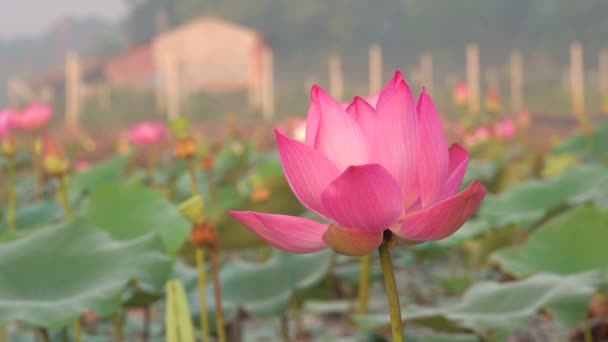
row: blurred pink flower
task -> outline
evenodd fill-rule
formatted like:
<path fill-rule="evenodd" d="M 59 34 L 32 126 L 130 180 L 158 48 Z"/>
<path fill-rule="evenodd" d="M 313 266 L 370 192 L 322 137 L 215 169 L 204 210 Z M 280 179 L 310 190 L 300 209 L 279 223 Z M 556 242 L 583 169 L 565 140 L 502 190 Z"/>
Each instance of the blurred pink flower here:
<path fill-rule="evenodd" d="M 52 108 L 48 105 L 37 103 L 32 103 L 26 107 L 19 115 L 15 115 L 14 122 L 15 127 L 16 127 L 22 131 L 33 131 L 39 129 L 43 127 L 48 123 L 52 116 Z"/>
<path fill-rule="evenodd" d="M 463 106 L 467 105 L 468 99 L 468 88 L 466 83 L 462 82 L 458 82 L 455 87 L 454 89 L 453 98 L 455 104 L 459 106 Z"/>
<path fill-rule="evenodd" d="M 14 120 L 16 113 L 12 108 L 6 108 L 0 112 L 0 141 L 4 140 L 10 133 L 11 130 L 14 126 Z"/>
<path fill-rule="evenodd" d="M 465 137 L 465 145 L 468 147 L 472 147 L 482 143 L 486 141 L 490 138 L 491 134 L 491 130 L 487 127 L 485 126 L 481 126 L 476 129 L 471 135 Z"/>
<path fill-rule="evenodd" d="M 401 238 L 413 241 L 439 240 L 449 236 L 461 227 L 475 211 L 485 195 L 485 190 L 476 180 L 462 192 L 458 193 L 468 162 L 468 152 L 458 145 L 448 146 L 439 116 L 431 99 L 424 90 L 416 106 L 409 88 L 398 71 L 379 96 L 376 108 L 357 96 L 346 111 L 319 87 L 314 85 L 311 92 L 312 103 L 308 113 L 305 143 L 296 142 L 275 130 L 283 171 L 292 190 L 301 203 L 330 223 L 320 223 L 306 218 L 251 212 L 233 211 L 229 214 L 273 246 L 294 253 L 309 253 L 328 248 L 345 255 L 366 255 L 380 245 L 383 239 L 383 232 L 388 229 Z"/>
<path fill-rule="evenodd" d="M 74 166 L 76 172 L 84 172 L 91 168 L 89 167 L 91 166 L 89 162 L 84 160 L 77 160 Z"/>
<path fill-rule="evenodd" d="M 509 140 L 515 137 L 517 133 L 517 129 L 513 119 L 508 118 L 502 120 L 495 124 L 494 128 L 494 132 L 496 137 L 501 140 Z"/>
<path fill-rule="evenodd" d="M 156 143 L 160 141 L 165 137 L 166 131 L 165 127 L 162 123 L 145 121 L 137 125 L 130 130 L 128 134 L 128 140 L 132 143 L 138 146 L 144 146 Z"/>
<path fill-rule="evenodd" d="M 518 113 L 516 118 L 518 125 L 520 125 L 522 127 L 528 127 L 530 122 L 530 114 L 527 110 L 523 110 Z"/>

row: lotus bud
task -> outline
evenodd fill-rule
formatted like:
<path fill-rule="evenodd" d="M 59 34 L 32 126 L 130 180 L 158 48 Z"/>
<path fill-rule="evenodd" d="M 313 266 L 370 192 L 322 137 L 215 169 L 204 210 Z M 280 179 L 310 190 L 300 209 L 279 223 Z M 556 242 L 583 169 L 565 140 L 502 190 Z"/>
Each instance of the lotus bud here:
<path fill-rule="evenodd" d="M 191 137 L 185 137 L 183 138 L 179 138 L 176 142 L 174 146 L 174 154 L 175 158 L 180 160 L 189 159 L 195 156 L 197 151 L 197 144 L 195 140 Z"/>
<path fill-rule="evenodd" d="M 178 207 L 178 209 L 181 215 L 188 220 L 193 224 L 199 224 L 204 222 L 204 204 L 203 200 L 200 195 L 197 195 L 181 203 Z"/>
<path fill-rule="evenodd" d="M 192 242 L 196 247 L 203 248 L 214 249 L 219 246 L 219 239 L 215 227 L 209 222 L 198 224 L 194 224 L 191 230 L 191 238 Z"/>
<path fill-rule="evenodd" d="M 250 201 L 253 203 L 258 203 L 263 202 L 269 199 L 271 193 L 269 188 L 263 185 L 257 185 L 259 186 L 255 186 L 250 196 Z"/>
<path fill-rule="evenodd" d="M 214 161 L 212 156 L 208 155 L 204 156 L 206 157 L 201 158 L 200 165 L 202 171 L 206 172 L 210 171 L 213 167 L 214 165 Z"/>
<path fill-rule="evenodd" d="M 42 156 L 44 172 L 51 176 L 60 177 L 64 176 L 68 172 L 69 164 L 63 153 L 60 149 L 58 145 L 49 137 L 45 136 L 42 141 Z"/>

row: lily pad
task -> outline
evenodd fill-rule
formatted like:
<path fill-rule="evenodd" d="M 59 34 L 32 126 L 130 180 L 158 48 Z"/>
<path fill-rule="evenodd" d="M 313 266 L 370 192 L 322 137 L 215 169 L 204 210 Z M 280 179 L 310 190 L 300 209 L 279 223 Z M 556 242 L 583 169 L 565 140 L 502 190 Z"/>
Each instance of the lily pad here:
<path fill-rule="evenodd" d="M 220 280 L 224 313 L 227 322 L 234 318 L 237 310 L 241 309 L 254 316 L 277 316 L 285 312 L 295 291 L 316 285 L 328 274 L 332 262 L 333 252 L 328 250 L 319 253 L 303 255 L 296 255 L 283 252 L 277 252 L 264 263 L 256 263 L 245 261 L 235 261 L 224 264 L 220 271 Z M 213 291 L 213 286 L 209 285 L 207 289 L 207 301 L 210 320 L 213 320 L 215 309 Z M 193 291 L 190 301 L 193 314 L 197 316 L 199 312 L 197 291 Z"/>
<path fill-rule="evenodd" d="M 73 320 L 86 310 L 92 310 L 101 315 L 107 315 L 119 308 L 130 280 L 137 280 L 138 287 L 145 291 L 160 291 L 171 270 L 171 260 L 164 252 L 162 243 L 155 233 L 136 239 L 121 242 L 113 240 L 108 234 L 81 219 L 77 219 L 70 222 L 47 226 L 17 240 L 0 245 L 0 326 L 17 319 L 32 325 L 50 327 L 60 327 Z"/>
<path fill-rule="evenodd" d="M 494 336 L 500 340 L 527 327 L 532 317 L 542 309 L 548 309 L 557 321 L 571 327 L 583 320 L 589 300 L 599 285 L 597 273 L 585 273 L 576 275 L 564 276 L 553 274 L 539 274 L 521 281 L 504 283 L 484 282 L 476 284 L 466 292 L 460 301 L 437 308 L 426 308 L 414 307 L 406 308 L 403 312 L 404 321 L 429 326 L 436 330 L 458 331 L 456 329 L 474 331 L 487 337 Z M 359 316 L 354 319 L 363 329 L 387 329 L 390 324 L 390 318 L 385 314 Z"/>
<path fill-rule="evenodd" d="M 513 223 L 525 225 L 530 225 L 544 217 L 548 212 L 557 208 L 561 205 L 576 204 L 592 200 L 608 191 L 608 170 L 605 166 L 596 164 L 571 167 L 557 177 L 547 180 L 536 180 L 512 187 L 507 191 L 497 195 L 486 197 L 479 211 L 479 216 L 487 221 L 491 226 L 502 226 Z"/>
<path fill-rule="evenodd" d="M 130 240 L 154 232 L 158 232 L 164 243 L 168 253 L 174 255 L 189 235 L 190 225 L 180 214 L 177 208 L 165 199 L 163 194 L 134 183 L 127 184 L 107 184 L 96 189 L 91 195 L 89 206 L 85 214 L 88 220 L 100 228 L 105 230 L 114 238 L 120 240 Z"/>
<path fill-rule="evenodd" d="M 491 260 L 499 265 L 505 271 L 517 276 L 524 276 L 542 272 L 551 272 L 561 274 L 572 274 L 587 271 L 597 270 L 608 276 L 608 255 L 606 251 L 606 241 L 608 241 L 608 209 L 584 206 L 572 209 L 550 220 L 532 234 L 522 246 L 508 248 L 496 252 L 491 256 Z"/>
<path fill-rule="evenodd" d="M 85 171 L 76 173 L 70 177 L 70 181 L 69 185 L 72 198 L 79 195 L 85 191 L 90 191 L 104 184 L 118 182 L 123 174 L 129 157 L 123 156 L 118 156 L 94 165 L 89 169 Z"/>

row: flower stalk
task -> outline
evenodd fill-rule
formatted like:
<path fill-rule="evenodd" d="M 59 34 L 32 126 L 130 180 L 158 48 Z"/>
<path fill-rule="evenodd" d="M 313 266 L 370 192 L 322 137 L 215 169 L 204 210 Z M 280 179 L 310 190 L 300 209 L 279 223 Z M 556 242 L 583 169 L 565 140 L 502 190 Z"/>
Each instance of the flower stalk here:
<path fill-rule="evenodd" d="M 214 248 L 210 250 L 211 268 L 213 278 L 214 290 L 215 301 L 216 315 L 216 327 L 218 339 L 219 342 L 226 342 L 226 338 L 225 334 L 222 302 L 221 293 L 221 288 L 219 278 L 218 248 Z"/>
<path fill-rule="evenodd" d="M 9 231 L 13 231 L 15 229 L 16 221 L 16 205 L 17 205 L 15 185 L 16 180 L 15 179 L 15 161 L 12 155 L 7 157 L 7 167 L 8 189 L 8 199 L 7 222 L 7 226 Z"/>
<path fill-rule="evenodd" d="M 369 296 L 369 283 L 371 263 L 371 258 L 369 254 L 364 256 L 360 257 L 360 266 L 358 294 L 358 299 L 357 314 L 363 314 L 367 313 L 368 308 Z"/>
<path fill-rule="evenodd" d="M 378 250 L 384 278 L 385 289 L 388 302 L 391 321 L 391 330 L 393 338 L 393 342 L 404 342 L 401 314 L 401 310 L 398 293 L 395 280 L 393 267 L 389 250 L 389 246 L 392 242 L 393 237 L 391 231 L 385 231 L 384 236 L 384 240 Z"/>
<path fill-rule="evenodd" d="M 116 342 L 123 342 L 124 340 L 123 335 L 123 331 L 122 320 L 120 316 L 119 312 L 116 312 L 112 313 L 112 320 L 114 331 Z"/>
<path fill-rule="evenodd" d="M 59 181 L 59 191 L 58 195 L 61 203 L 64 209 L 65 218 L 68 220 L 72 218 L 73 214 L 72 215 L 72 210 L 69 198 L 68 186 L 67 175 L 63 174 L 65 175 L 60 176 Z"/>
<path fill-rule="evenodd" d="M 209 326 L 209 321 L 207 309 L 206 292 L 207 281 L 207 277 L 205 267 L 205 261 L 206 257 L 204 248 L 197 247 L 195 252 L 196 254 L 196 262 L 198 277 L 199 305 L 200 323 L 202 338 L 202 342 L 209 342 L 210 337 Z"/>

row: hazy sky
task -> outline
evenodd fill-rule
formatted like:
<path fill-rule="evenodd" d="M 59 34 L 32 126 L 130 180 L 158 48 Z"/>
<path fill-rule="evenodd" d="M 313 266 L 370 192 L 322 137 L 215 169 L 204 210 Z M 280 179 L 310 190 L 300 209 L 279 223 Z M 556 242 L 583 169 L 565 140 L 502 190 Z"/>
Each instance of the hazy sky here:
<path fill-rule="evenodd" d="M 123 15 L 125 11 L 124 0 L 0 0 L 0 39 L 3 38 L 19 36 L 31 36 L 42 32 L 58 19 L 67 15 L 98 15 L 105 18 L 111 19 L 115 19 Z"/>

